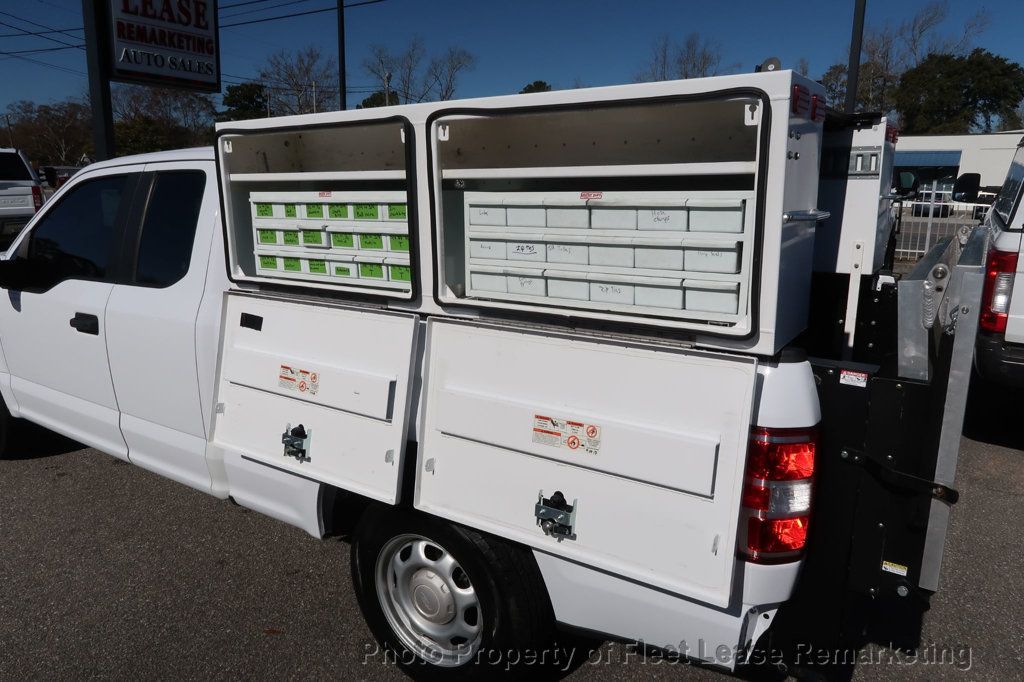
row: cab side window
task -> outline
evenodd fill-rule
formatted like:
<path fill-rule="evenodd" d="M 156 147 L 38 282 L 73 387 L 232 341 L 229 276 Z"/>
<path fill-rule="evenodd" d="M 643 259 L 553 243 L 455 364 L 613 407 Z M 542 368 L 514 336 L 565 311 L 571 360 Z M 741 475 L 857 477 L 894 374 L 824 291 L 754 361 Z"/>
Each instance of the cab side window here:
<path fill-rule="evenodd" d="M 188 272 L 206 181 L 206 172 L 196 170 L 158 172 L 155 176 L 143 220 L 136 261 L 135 284 L 156 287 L 167 287 L 180 280 Z"/>
<path fill-rule="evenodd" d="M 120 228 L 129 205 L 137 174 L 106 176 L 84 182 L 73 188 L 34 226 L 21 253 L 33 266 L 53 273 L 57 281 L 72 279 L 111 281 L 113 277 L 114 254 L 120 239 Z"/>

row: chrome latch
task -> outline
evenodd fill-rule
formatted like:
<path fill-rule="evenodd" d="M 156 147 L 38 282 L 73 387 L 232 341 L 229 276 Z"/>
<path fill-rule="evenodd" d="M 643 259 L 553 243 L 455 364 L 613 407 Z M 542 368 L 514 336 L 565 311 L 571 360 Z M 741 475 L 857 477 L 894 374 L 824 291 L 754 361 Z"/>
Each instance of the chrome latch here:
<path fill-rule="evenodd" d="M 538 498 L 535 508 L 535 515 L 537 522 L 545 534 L 559 540 L 566 539 L 574 540 L 577 536 L 574 532 L 578 503 L 575 498 L 572 505 L 567 504 L 566 499 L 561 491 L 555 491 L 550 498 L 544 498 L 542 489 L 538 494 Z"/>
<path fill-rule="evenodd" d="M 307 431 L 303 425 L 301 424 L 293 428 L 288 423 L 282 436 L 282 442 L 284 446 L 284 456 L 289 457 L 293 457 L 300 462 L 305 462 L 312 461 L 309 453 L 312 430 Z"/>

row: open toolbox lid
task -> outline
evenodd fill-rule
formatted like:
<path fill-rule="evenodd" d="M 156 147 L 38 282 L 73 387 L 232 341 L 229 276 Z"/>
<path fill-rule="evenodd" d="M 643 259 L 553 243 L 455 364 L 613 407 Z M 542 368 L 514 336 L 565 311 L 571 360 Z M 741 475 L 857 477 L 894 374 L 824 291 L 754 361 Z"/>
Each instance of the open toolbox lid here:
<path fill-rule="evenodd" d="M 299 287 L 330 295 L 382 297 L 391 307 L 465 317 L 523 317 L 650 336 L 670 335 L 700 346 L 774 355 L 806 326 L 814 232 L 824 96 L 821 86 L 787 70 L 699 79 L 420 104 L 219 124 L 217 149 L 231 280 L 242 288 Z"/>

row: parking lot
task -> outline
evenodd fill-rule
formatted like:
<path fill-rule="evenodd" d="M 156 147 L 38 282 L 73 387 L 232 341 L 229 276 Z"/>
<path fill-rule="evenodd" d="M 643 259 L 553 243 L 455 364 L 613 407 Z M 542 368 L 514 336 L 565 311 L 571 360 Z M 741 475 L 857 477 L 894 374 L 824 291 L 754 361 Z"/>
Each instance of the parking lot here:
<path fill-rule="evenodd" d="M 187 488 L 35 428 L 21 428 L 12 458 L 0 464 L 0 679 L 181 677 L 396 679 L 402 674 L 373 655 L 376 648 L 357 608 L 348 575 L 348 546 L 343 540 L 316 541 L 293 528 Z M 925 619 L 923 642 L 933 661 L 946 653 L 946 663 L 927 663 L 882 652 L 857 669 L 859 679 L 1006 679 L 1019 678 L 1024 645 L 1015 630 L 1024 617 L 1024 567 L 1018 559 L 1024 486 L 1024 454 L 1013 431 L 996 432 L 986 427 L 998 406 L 977 406 L 962 447 L 957 484 L 962 494 L 948 539 L 941 589 Z M 606 645 L 585 660 L 580 652 L 570 679 L 673 678 L 723 679 L 716 673 L 688 666 L 643 661 L 624 645 Z"/>

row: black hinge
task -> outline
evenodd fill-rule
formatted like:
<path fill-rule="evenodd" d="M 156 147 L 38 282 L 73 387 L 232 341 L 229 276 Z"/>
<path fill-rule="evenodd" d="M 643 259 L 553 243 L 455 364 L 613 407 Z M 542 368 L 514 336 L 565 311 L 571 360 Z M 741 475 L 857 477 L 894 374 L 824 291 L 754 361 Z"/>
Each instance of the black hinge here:
<path fill-rule="evenodd" d="M 840 458 L 850 463 L 862 466 L 870 473 L 880 480 L 888 484 L 914 493 L 923 494 L 950 504 L 956 504 L 959 498 L 959 494 L 957 490 L 938 482 L 918 477 L 895 469 L 892 464 L 876 455 L 850 448 L 843 448 L 840 453 Z"/>

